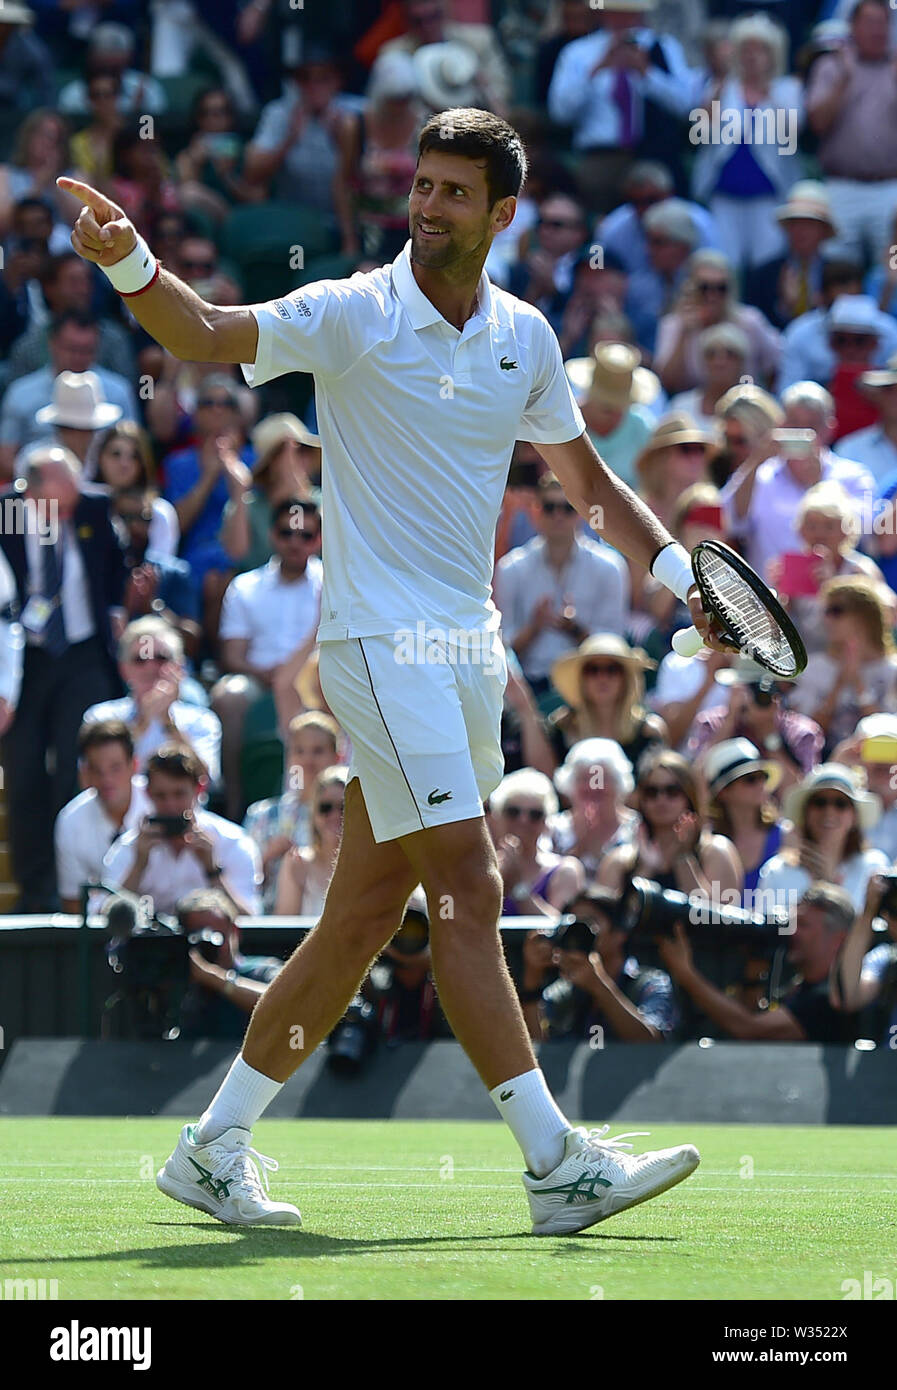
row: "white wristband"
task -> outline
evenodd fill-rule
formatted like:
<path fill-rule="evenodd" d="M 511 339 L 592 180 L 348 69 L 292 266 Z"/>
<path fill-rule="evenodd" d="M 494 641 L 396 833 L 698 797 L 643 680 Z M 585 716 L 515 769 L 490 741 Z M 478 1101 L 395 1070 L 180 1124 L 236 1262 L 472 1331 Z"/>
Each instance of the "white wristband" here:
<path fill-rule="evenodd" d="M 651 568 L 651 574 L 677 596 L 683 603 L 687 602 L 688 591 L 695 585 L 694 573 L 688 551 L 680 544 L 673 542 L 664 547 L 655 558 Z"/>
<path fill-rule="evenodd" d="M 104 272 L 115 290 L 124 295 L 137 293 L 146 288 L 154 280 L 158 269 L 156 259 L 145 240 L 138 234 L 136 246 L 124 258 L 112 265 L 100 267 Z"/>

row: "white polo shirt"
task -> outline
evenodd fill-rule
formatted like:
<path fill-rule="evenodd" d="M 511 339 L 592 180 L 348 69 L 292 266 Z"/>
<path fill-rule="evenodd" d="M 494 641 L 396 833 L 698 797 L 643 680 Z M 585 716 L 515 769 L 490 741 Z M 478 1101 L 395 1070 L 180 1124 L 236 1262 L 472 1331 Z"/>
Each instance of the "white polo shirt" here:
<path fill-rule="evenodd" d="M 294 370 L 315 375 L 317 419 L 323 450 L 322 532 L 324 577 L 319 641 L 386 634 L 422 621 L 472 632 L 498 629 L 500 619 L 491 598 L 495 530 L 515 439 L 557 444 L 577 438 L 586 427 L 567 382 L 557 337 L 538 309 L 491 285 L 484 273 L 478 286 L 478 309 L 460 332 L 445 320 L 413 279 L 409 242 L 395 261 L 366 274 L 309 284 L 283 298 L 252 307 L 260 329 L 256 361 L 241 367 L 252 387 Z"/>
<path fill-rule="evenodd" d="M 138 825 L 144 815 L 153 813 L 147 793 L 145 776 L 134 776 L 131 782 L 131 801 L 121 825 L 108 816 L 95 788 L 90 788 L 77 795 L 60 810 L 55 823 L 54 835 L 58 888 L 62 898 L 77 898 L 84 883 L 97 881 L 102 875 L 103 858 L 120 834 Z"/>
<path fill-rule="evenodd" d="M 248 639 L 247 660 L 254 665 L 267 669 L 282 664 L 305 642 L 318 619 L 323 576 L 321 560 L 314 556 L 309 558 L 304 575 L 292 581 L 282 580 L 279 560 L 275 556 L 261 567 L 236 576 L 225 591 L 219 628 L 220 639 Z"/>
<path fill-rule="evenodd" d="M 179 732 L 204 762 L 211 780 L 216 782 L 220 776 L 220 751 L 222 732 L 219 718 L 213 710 L 175 699 L 170 707 L 171 720 Z M 133 729 L 138 717 L 138 706 L 133 696 L 127 696 L 91 705 L 82 716 L 83 722 L 87 723 L 113 719 L 121 720 Z M 148 760 L 169 738 L 160 720 L 153 720 L 135 739 L 135 751 L 139 767 L 144 768 Z"/>
<path fill-rule="evenodd" d="M 261 864 L 257 846 L 239 826 L 215 814 L 196 808 L 195 823 L 213 841 L 223 883 L 252 914 L 260 910 Z M 140 880 L 138 893 L 151 895 L 157 911 L 174 915 L 177 902 L 189 892 L 213 886 L 194 852 L 186 847 L 176 854 L 170 844 L 164 841 L 150 848 L 145 870 Z M 103 881 L 114 887 L 120 886 L 127 877 L 134 863 L 138 826 L 121 836 L 108 851 L 103 862 Z M 150 804 L 149 815 L 154 813 Z"/>

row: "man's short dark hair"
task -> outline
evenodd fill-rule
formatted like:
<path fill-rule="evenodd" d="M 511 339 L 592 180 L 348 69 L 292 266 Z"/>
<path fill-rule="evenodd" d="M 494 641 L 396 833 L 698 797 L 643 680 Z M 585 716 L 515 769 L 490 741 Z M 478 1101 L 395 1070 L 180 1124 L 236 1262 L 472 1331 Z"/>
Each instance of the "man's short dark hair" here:
<path fill-rule="evenodd" d="M 817 907 L 823 912 L 829 931 L 849 932 L 854 920 L 855 912 L 852 900 L 845 890 L 837 885 L 822 881 L 814 881 L 807 889 L 801 898 L 799 905 Z"/>
<path fill-rule="evenodd" d="M 272 513 L 271 527 L 275 529 L 283 516 L 288 516 L 292 524 L 292 517 L 301 513 L 308 513 L 311 520 L 317 522 L 319 518 L 319 508 L 314 501 L 294 497 L 285 499 L 276 505 Z"/>
<path fill-rule="evenodd" d="M 569 900 L 564 909 L 565 913 L 574 913 L 581 904 L 586 903 L 594 909 L 602 912 L 607 916 L 613 928 L 622 929 L 618 924 L 618 914 L 620 903 L 619 895 L 609 888 L 601 885 L 595 885 L 582 891 Z"/>
<path fill-rule="evenodd" d="M 42 269 L 40 278 L 42 285 L 51 285 L 55 283 L 64 266 L 73 261 L 79 262 L 83 259 L 73 250 L 59 253 L 49 257 Z"/>
<path fill-rule="evenodd" d="M 165 743 L 147 760 L 147 780 L 154 772 L 174 778 L 189 780 L 196 786 L 208 776 L 205 765 L 193 749 L 186 745 L 173 743 Z"/>
<path fill-rule="evenodd" d="M 54 317 L 49 330 L 51 336 L 55 336 L 68 325 L 72 324 L 82 329 L 98 330 L 98 325 L 95 319 L 88 311 L 76 309 L 67 309 Z"/>
<path fill-rule="evenodd" d="M 418 158 L 431 151 L 455 154 L 474 160 L 484 160 L 486 164 L 486 180 L 490 206 L 508 196 L 518 196 L 526 178 L 527 160 L 523 144 L 518 134 L 511 125 L 491 112 L 474 108 L 455 108 L 433 115 L 426 123 L 420 133 L 418 145 Z"/>
<path fill-rule="evenodd" d="M 862 281 L 863 275 L 863 269 L 861 263 L 842 255 L 838 257 L 823 261 L 821 276 L 821 286 L 824 291 L 853 281 Z"/>
<path fill-rule="evenodd" d="M 47 215 L 52 225 L 53 219 L 53 208 L 46 198 L 34 196 L 26 196 L 15 202 L 13 208 L 13 219 L 19 212 L 36 209 Z"/>
<path fill-rule="evenodd" d="M 124 721 L 117 719 L 107 719 L 82 724 L 78 734 L 77 743 L 78 757 L 83 760 L 92 749 L 119 742 L 123 747 L 129 761 L 134 757 L 134 742 L 130 729 Z"/>
<path fill-rule="evenodd" d="M 861 9 L 867 4 L 875 4 L 887 14 L 891 11 L 889 0 L 856 0 L 849 11 L 848 18 L 848 23 L 852 25 Z"/>

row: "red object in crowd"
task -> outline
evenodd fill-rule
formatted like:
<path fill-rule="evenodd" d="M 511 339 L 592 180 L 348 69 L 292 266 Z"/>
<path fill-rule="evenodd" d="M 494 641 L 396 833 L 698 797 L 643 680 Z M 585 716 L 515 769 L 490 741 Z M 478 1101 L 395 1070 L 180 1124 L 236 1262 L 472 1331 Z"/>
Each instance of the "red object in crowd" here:
<path fill-rule="evenodd" d="M 870 368 L 869 364 L 845 364 L 839 366 L 828 385 L 828 389 L 834 399 L 836 427 L 833 437 L 833 442 L 848 434 L 876 423 L 879 417 L 878 412 L 870 399 L 856 388 L 856 379 Z"/>

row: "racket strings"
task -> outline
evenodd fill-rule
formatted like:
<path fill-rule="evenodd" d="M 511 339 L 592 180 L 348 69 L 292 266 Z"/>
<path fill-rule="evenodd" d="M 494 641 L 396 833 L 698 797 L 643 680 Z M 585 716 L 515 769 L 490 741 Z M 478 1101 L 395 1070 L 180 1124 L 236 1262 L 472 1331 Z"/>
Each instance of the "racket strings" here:
<path fill-rule="evenodd" d="M 764 664 L 780 669 L 783 675 L 795 673 L 796 663 L 791 644 L 779 623 L 760 598 L 738 572 L 720 556 L 705 551 L 696 556 L 702 583 L 739 646 Z"/>

